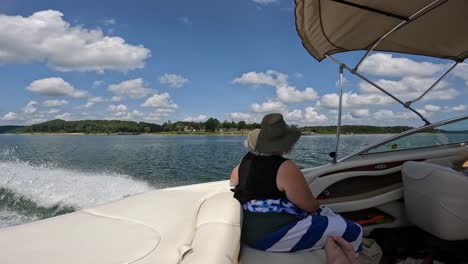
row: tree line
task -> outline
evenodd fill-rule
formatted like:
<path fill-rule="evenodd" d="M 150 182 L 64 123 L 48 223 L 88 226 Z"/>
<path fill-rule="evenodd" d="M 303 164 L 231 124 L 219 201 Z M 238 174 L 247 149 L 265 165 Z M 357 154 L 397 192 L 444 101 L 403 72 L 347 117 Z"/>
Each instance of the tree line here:
<path fill-rule="evenodd" d="M 205 122 L 178 121 L 176 122 L 167 121 L 160 125 L 152 123 L 114 120 L 96 120 L 66 121 L 57 119 L 24 127 L 0 127 L 0 132 L 15 133 L 75 133 L 98 134 L 106 134 L 127 133 L 131 134 L 150 133 L 182 133 L 205 132 L 215 133 L 216 132 L 238 132 L 249 131 L 253 129 L 262 127 L 259 123 L 248 123 L 244 121 L 234 122 L 225 121 L 221 122 L 215 118 L 210 118 Z M 405 126 L 382 127 L 374 126 L 346 125 L 341 127 L 342 134 L 400 133 L 412 128 Z M 292 125 L 304 134 L 333 134 L 336 130 L 336 126 L 313 126 L 299 127 Z"/>
<path fill-rule="evenodd" d="M 256 128 L 260 128 L 260 124 L 256 123 L 249 124 L 244 121 L 234 122 L 225 121 L 221 123 L 217 118 L 210 118 L 205 122 L 180 121 L 174 122 L 169 121 L 165 122 L 161 125 L 152 123 L 114 120 L 94 120 L 66 121 L 57 119 L 24 127 L 17 127 L 10 126 L 0 131 L 12 133 L 78 133 L 101 134 L 126 133 L 148 133 L 171 132 L 199 132 L 236 131 L 250 130 Z"/>

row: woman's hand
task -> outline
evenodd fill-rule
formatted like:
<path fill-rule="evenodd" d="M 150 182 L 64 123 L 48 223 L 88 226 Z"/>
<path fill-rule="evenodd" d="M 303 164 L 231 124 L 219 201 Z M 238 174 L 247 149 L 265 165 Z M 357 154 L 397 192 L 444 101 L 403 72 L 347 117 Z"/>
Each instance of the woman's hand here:
<path fill-rule="evenodd" d="M 346 241 L 341 237 L 328 237 L 325 244 L 326 264 L 357 264 L 359 263 L 357 254 L 355 253 L 352 245 Z"/>

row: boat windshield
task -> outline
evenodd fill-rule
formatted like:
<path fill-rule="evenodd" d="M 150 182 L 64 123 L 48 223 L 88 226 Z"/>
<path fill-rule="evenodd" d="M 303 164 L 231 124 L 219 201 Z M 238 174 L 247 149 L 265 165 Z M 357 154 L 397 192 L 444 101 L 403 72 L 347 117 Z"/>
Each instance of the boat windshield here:
<path fill-rule="evenodd" d="M 453 122 L 449 123 L 445 122 L 439 125 L 425 127 L 408 134 L 388 140 L 373 147 L 360 154 L 368 154 L 388 152 L 416 149 L 458 144 L 468 144 L 468 117 Z"/>

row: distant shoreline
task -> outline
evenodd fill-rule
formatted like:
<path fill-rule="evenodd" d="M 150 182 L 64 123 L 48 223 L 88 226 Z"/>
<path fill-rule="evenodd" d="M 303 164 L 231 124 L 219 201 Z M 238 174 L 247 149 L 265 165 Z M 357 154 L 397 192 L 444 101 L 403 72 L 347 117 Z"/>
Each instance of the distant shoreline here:
<path fill-rule="evenodd" d="M 237 133 L 233 132 L 217 132 L 219 133 L 205 132 L 194 133 L 192 132 L 188 133 L 174 132 L 168 132 L 146 133 L 140 133 L 136 134 L 128 133 L 83 133 L 79 132 L 71 133 L 60 133 L 44 132 L 22 133 L 4 133 L 2 134 L 15 135 L 37 135 L 60 136 L 114 136 L 175 136 L 246 136 L 248 133 L 248 131 L 242 133 L 240 132 Z M 392 135 L 397 133 L 359 133 L 347 134 L 343 133 L 342 135 L 348 136 L 355 135 Z M 318 133 L 310 134 L 306 133 L 301 136 L 316 136 L 331 135 L 335 135 L 335 133 Z"/>

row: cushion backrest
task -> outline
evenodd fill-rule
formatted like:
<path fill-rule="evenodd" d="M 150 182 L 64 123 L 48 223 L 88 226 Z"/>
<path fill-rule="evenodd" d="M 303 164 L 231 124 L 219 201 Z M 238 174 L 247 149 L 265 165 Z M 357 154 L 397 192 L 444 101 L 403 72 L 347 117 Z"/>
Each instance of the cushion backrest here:
<path fill-rule="evenodd" d="M 408 218 L 416 225 L 426 231 L 440 238 L 448 240 L 453 240 L 468 239 L 468 177 L 450 168 L 423 162 L 406 162 L 402 167 L 405 205 Z"/>
<path fill-rule="evenodd" d="M 181 262 L 183 264 L 231 264 L 237 262 L 240 245 L 241 215 L 241 207 L 237 200 L 233 199 L 232 192 L 223 192 L 214 195 L 206 199 L 201 205 L 198 212 L 194 236 L 191 246 L 191 252 L 185 255 Z"/>

